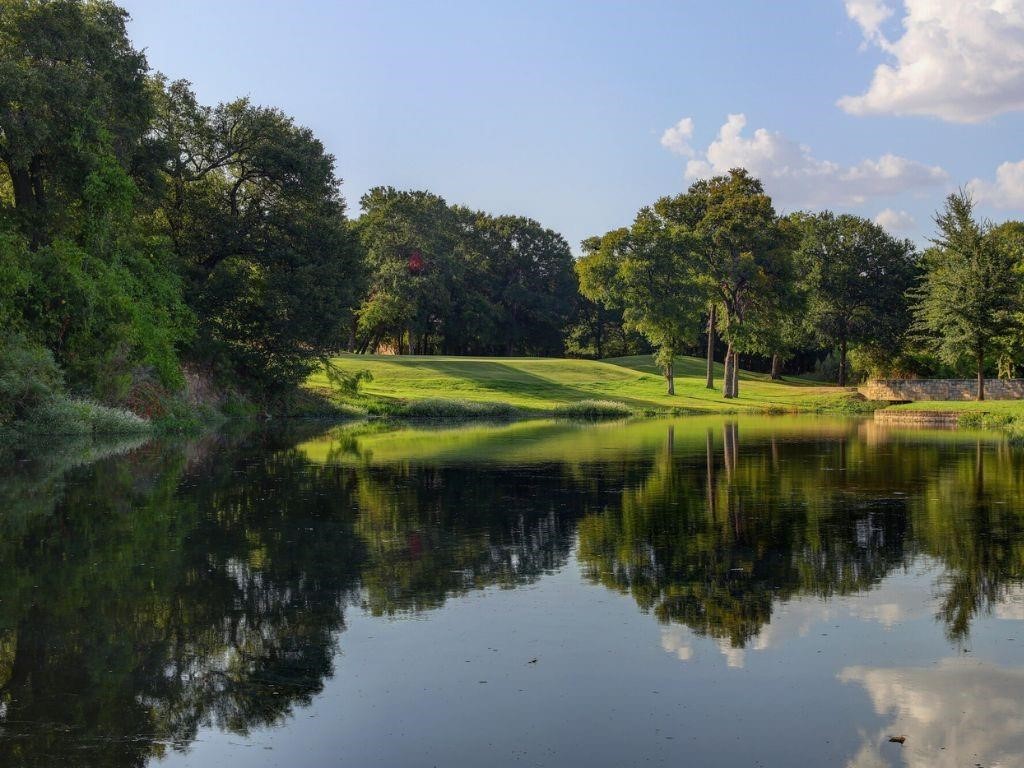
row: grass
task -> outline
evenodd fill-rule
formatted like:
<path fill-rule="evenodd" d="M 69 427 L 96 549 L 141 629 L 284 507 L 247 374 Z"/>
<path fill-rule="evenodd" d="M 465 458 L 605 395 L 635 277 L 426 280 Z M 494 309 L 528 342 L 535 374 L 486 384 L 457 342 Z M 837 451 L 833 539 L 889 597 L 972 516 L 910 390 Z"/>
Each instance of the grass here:
<path fill-rule="evenodd" d="M 554 406 L 552 413 L 557 417 L 573 419 L 584 419 L 589 420 L 623 418 L 633 415 L 634 411 L 627 405 L 618 401 L 600 400 L 582 400 L 577 402 Z"/>
<path fill-rule="evenodd" d="M 24 435 L 131 435 L 147 433 L 152 429 L 152 423 L 127 410 L 104 406 L 85 399 L 76 399 L 60 396 L 36 409 L 26 421 L 18 426 L 18 431 Z"/>
<path fill-rule="evenodd" d="M 557 411 L 582 414 L 594 408 L 585 403 L 612 401 L 632 413 L 846 412 L 870 411 L 878 404 L 868 403 L 853 390 L 821 385 L 792 377 L 772 382 L 767 374 L 741 373 L 740 399 L 726 400 L 720 393 L 722 366 L 716 365 L 716 390 L 705 389 L 704 360 L 681 356 L 676 365 L 676 396 L 667 396 L 665 380 L 649 355 L 595 361 L 546 358 L 489 358 L 404 356 L 341 355 L 332 362 L 344 371 L 369 370 L 373 377 L 355 398 L 333 394 L 335 400 L 362 409 L 369 414 L 407 416 L 414 403 L 430 401 L 430 409 L 440 411 L 439 401 L 457 402 L 461 405 L 445 407 L 466 409 L 469 404 L 499 404 L 527 415 L 553 414 Z M 330 382 L 322 371 L 311 376 L 306 385 L 316 391 L 331 392 Z"/>

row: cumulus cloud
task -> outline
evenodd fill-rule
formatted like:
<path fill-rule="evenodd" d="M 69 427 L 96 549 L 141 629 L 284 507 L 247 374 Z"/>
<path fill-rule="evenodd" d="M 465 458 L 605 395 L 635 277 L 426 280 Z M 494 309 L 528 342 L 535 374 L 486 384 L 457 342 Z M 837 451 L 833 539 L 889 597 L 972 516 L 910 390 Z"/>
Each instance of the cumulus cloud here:
<path fill-rule="evenodd" d="M 686 165 L 686 177 L 691 180 L 726 173 L 732 168 L 743 167 L 763 181 L 768 192 L 784 206 L 807 206 L 814 207 L 862 204 L 871 198 L 891 196 L 944 183 L 948 177 L 943 169 L 889 154 L 850 166 L 816 158 L 809 147 L 798 143 L 780 133 L 760 128 L 748 136 L 744 133 L 747 122 L 744 114 L 731 114 L 721 127 L 717 136 L 703 152 L 693 151 Z M 682 126 L 692 135 L 694 121 L 686 118 L 668 131 L 666 135 Z M 667 146 L 664 135 L 661 143 Z"/>
<path fill-rule="evenodd" d="M 952 122 L 969 123 L 978 122 L 1002 113 L 1024 109 L 1024 0 L 903 0 L 902 37 L 890 40 L 883 34 L 882 25 L 892 14 L 892 8 L 881 0 L 846 0 L 847 15 L 861 27 L 866 45 L 876 46 L 891 59 L 875 68 L 871 83 L 862 95 L 842 97 L 837 104 L 847 112 L 856 115 L 885 114 L 934 116 Z"/>
<path fill-rule="evenodd" d="M 1017 162 L 1004 162 L 996 169 L 995 181 L 986 181 L 979 178 L 973 179 L 967 186 L 970 193 L 978 203 L 988 204 L 998 208 L 1012 208 L 1019 209 L 1024 208 L 1024 160 Z"/>
<path fill-rule="evenodd" d="M 873 41 L 882 39 L 881 34 L 881 25 L 893 15 L 893 10 L 881 0 L 847 0 L 846 5 L 847 14 L 861 27 L 867 40 Z"/>
<path fill-rule="evenodd" d="M 916 222 L 913 216 L 907 212 L 902 210 L 898 211 L 892 208 L 886 208 L 879 212 L 874 218 L 874 222 L 880 226 L 891 232 L 905 232 L 911 230 L 915 226 Z"/>
<path fill-rule="evenodd" d="M 694 151 L 689 142 L 693 135 L 694 123 L 691 117 L 684 117 L 675 125 L 665 130 L 660 141 L 661 145 L 674 153 L 689 157 L 694 156 Z"/>

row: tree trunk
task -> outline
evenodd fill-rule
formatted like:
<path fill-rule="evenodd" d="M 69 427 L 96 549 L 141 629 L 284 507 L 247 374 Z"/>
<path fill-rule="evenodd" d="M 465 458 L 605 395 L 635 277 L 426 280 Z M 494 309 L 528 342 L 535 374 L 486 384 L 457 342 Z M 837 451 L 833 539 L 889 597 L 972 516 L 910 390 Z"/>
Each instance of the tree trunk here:
<path fill-rule="evenodd" d="M 734 396 L 732 387 L 733 381 L 732 369 L 734 364 L 733 347 L 731 341 L 727 348 L 725 359 L 725 363 L 723 387 L 723 396 L 726 398 L 733 398 Z"/>
<path fill-rule="evenodd" d="M 356 352 L 357 346 L 357 319 L 354 315 L 350 320 L 348 332 L 348 340 L 346 350 L 350 353 Z"/>
<path fill-rule="evenodd" d="M 595 331 L 595 344 L 596 358 L 599 360 L 603 359 L 603 323 L 599 314 L 597 319 Z"/>
<path fill-rule="evenodd" d="M 977 401 L 982 401 L 985 399 L 984 390 L 984 348 L 980 347 L 977 352 Z"/>
<path fill-rule="evenodd" d="M 845 388 L 847 379 L 847 340 L 844 335 L 840 342 L 840 362 L 838 376 L 838 385 Z"/>
<path fill-rule="evenodd" d="M 716 314 L 716 306 L 713 302 L 710 307 L 707 330 L 706 374 L 706 388 L 710 389 L 714 389 L 714 348 L 715 336 Z"/>
<path fill-rule="evenodd" d="M 733 364 L 731 370 L 732 381 L 731 388 L 733 398 L 739 398 L 739 383 L 738 379 L 740 366 L 739 363 L 738 351 L 734 350 L 733 353 Z"/>
<path fill-rule="evenodd" d="M 781 377 L 781 359 L 779 354 L 775 353 L 772 357 L 771 370 L 770 379 L 778 381 Z"/>
<path fill-rule="evenodd" d="M 665 374 L 667 381 L 667 395 L 675 395 L 674 380 L 674 362 L 670 361 L 665 365 Z"/>

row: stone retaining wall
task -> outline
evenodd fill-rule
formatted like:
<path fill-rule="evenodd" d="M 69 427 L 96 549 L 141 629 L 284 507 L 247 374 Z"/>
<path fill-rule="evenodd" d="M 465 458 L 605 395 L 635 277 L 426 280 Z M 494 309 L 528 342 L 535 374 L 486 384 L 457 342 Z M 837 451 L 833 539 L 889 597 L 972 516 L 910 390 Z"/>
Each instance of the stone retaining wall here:
<path fill-rule="evenodd" d="M 858 391 L 868 399 L 885 401 L 974 400 L 976 396 L 977 383 L 976 379 L 907 379 L 903 380 L 872 380 L 859 387 Z M 992 400 L 1009 400 L 1024 399 L 1024 379 L 985 379 L 985 398 Z"/>

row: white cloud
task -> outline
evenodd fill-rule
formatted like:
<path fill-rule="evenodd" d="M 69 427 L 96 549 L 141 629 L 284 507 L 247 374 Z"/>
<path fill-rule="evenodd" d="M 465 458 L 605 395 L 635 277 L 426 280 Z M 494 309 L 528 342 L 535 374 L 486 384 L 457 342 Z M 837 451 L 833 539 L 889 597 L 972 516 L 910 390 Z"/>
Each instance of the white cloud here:
<path fill-rule="evenodd" d="M 949 176 L 942 169 L 890 154 L 852 166 L 846 166 L 814 157 L 809 147 L 799 144 L 780 133 L 757 128 L 750 137 L 744 135 L 746 117 L 742 114 L 731 114 L 715 138 L 703 153 L 695 152 L 686 165 L 686 177 L 691 180 L 708 176 L 727 173 L 731 168 L 742 167 L 763 181 L 767 192 L 784 206 L 805 206 L 854 205 L 861 204 L 872 198 L 889 196 L 944 183 Z M 692 120 L 688 128 L 692 134 Z"/>
<path fill-rule="evenodd" d="M 689 157 L 694 156 L 694 151 L 689 142 L 693 135 L 694 123 L 691 117 L 684 117 L 675 125 L 665 130 L 660 140 L 661 145 L 674 153 Z"/>
<path fill-rule="evenodd" d="M 1006 112 L 1024 109 L 1024 0 L 904 0 L 903 33 L 899 39 L 888 40 L 880 29 L 892 10 L 879 0 L 846 0 L 847 15 L 861 27 L 866 44 L 875 45 L 893 60 L 878 66 L 866 92 L 857 96 L 846 96 L 837 101 L 841 109 L 856 115 L 885 114 L 934 116 L 951 122 L 972 123 Z"/>
<path fill-rule="evenodd" d="M 896 233 L 909 231 L 917 224 L 913 216 L 907 212 L 902 210 L 898 211 L 892 208 L 886 208 L 878 213 L 874 218 L 874 222 L 885 229 Z"/>
<path fill-rule="evenodd" d="M 968 190 L 976 201 L 983 204 L 988 204 L 998 208 L 1009 208 L 1024 209 L 1024 160 L 1017 162 L 1004 162 L 996 170 L 995 180 L 991 182 L 977 178 L 968 183 Z"/>
<path fill-rule="evenodd" d="M 866 38 L 871 41 L 882 39 L 880 29 L 882 24 L 893 15 L 893 10 L 881 0 L 847 0 L 846 5 L 847 14 L 861 27 Z"/>

